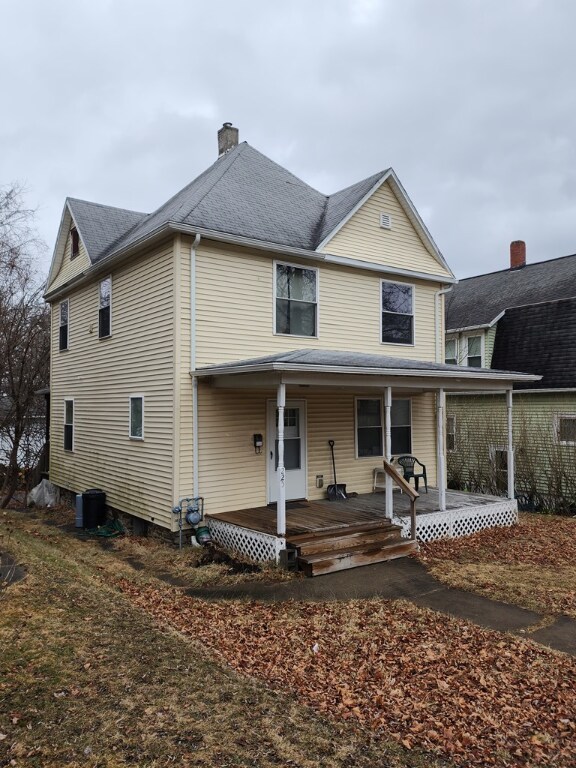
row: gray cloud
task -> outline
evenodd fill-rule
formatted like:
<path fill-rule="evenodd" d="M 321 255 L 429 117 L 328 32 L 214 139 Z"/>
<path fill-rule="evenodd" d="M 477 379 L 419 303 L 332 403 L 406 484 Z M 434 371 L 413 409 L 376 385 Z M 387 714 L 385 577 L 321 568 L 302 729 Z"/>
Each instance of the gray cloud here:
<path fill-rule="evenodd" d="M 509 240 L 525 238 L 530 261 L 544 260 L 576 251 L 572 226 L 576 203 L 574 49 L 571 37 L 576 21 L 576 6 L 568 0 L 402 0 L 323 0 L 277 4 L 263 1 L 111 0 L 27 0 L 2 4 L 3 35 L 0 62 L 4 74 L 0 139 L 0 184 L 17 179 L 28 185 L 30 205 L 38 205 L 40 234 L 53 246 L 64 197 L 69 195 L 140 210 L 152 210 L 216 159 L 216 130 L 225 119 L 236 123 L 244 139 L 324 192 L 331 192 L 392 164 L 458 277 L 507 266 Z"/>

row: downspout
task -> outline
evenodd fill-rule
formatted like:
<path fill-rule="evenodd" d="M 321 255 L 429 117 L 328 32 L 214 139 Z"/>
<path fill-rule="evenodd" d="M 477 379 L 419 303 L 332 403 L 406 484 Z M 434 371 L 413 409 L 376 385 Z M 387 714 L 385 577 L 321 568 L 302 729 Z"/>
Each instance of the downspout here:
<path fill-rule="evenodd" d="M 191 247 L 190 264 L 190 363 L 192 372 L 196 370 L 196 259 L 196 251 L 202 237 L 197 233 Z M 198 418 L 198 380 L 196 376 L 193 376 L 193 492 L 195 497 L 200 497 L 199 486 L 199 466 L 198 447 L 199 441 Z"/>
<path fill-rule="evenodd" d="M 436 291 L 434 295 L 435 305 L 435 331 L 436 329 L 435 338 L 435 360 L 438 364 L 444 362 L 444 358 L 442 353 L 443 345 L 441 345 L 442 340 L 441 336 L 442 328 L 442 318 L 440 310 L 441 304 L 440 297 L 452 291 L 454 286 L 451 285 L 446 288 Z"/>

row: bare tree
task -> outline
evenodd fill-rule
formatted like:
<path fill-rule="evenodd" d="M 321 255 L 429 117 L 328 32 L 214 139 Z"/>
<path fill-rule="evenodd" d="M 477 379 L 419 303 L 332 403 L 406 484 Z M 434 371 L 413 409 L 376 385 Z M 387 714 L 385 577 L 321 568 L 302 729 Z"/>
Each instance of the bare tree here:
<path fill-rule="evenodd" d="M 31 447 L 40 448 L 39 441 L 34 439 L 34 432 L 38 430 L 39 400 L 36 391 L 48 385 L 49 369 L 49 311 L 42 299 L 42 286 L 35 267 L 35 261 L 42 245 L 38 240 L 33 227 L 34 212 L 24 207 L 22 190 L 17 184 L 0 188 L 0 465 L 0 507 L 6 507 L 18 487 L 20 473 L 38 459 Z"/>

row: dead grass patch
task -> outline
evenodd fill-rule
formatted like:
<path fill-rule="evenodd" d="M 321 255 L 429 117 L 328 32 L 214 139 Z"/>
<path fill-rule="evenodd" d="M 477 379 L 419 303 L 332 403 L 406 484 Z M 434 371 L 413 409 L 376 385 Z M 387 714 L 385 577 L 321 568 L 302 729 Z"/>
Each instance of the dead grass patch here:
<path fill-rule="evenodd" d="M 563 614 L 576 618 L 576 519 L 530 514 L 521 514 L 518 526 L 491 529 L 458 539 L 443 540 L 423 545 L 418 556 L 427 566 L 436 578 L 451 586 L 476 592 L 492 598 L 515 604 L 544 614 Z"/>

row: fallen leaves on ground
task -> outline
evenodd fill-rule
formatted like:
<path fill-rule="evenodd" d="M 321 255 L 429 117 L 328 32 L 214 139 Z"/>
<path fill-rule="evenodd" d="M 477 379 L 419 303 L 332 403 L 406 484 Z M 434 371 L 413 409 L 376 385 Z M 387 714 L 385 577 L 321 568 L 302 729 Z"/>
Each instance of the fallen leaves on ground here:
<path fill-rule="evenodd" d="M 192 637 L 222 661 L 245 674 L 266 680 L 271 686 L 295 693 L 303 701 L 330 717 L 352 719 L 365 728 L 390 736 L 407 748 L 421 747 L 465 766 L 556 766 L 564 768 L 576 765 L 576 723 L 575 719 L 576 661 L 531 643 L 482 629 L 468 623 L 397 601 L 369 600 L 344 602 L 267 604 L 232 602 L 210 603 L 188 597 L 174 589 L 161 589 L 119 580 L 121 589 L 162 624 L 167 624 Z"/>
<path fill-rule="evenodd" d="M 565 614 L 576 618 L 576 519 L 563 517 L 532 514 L 522 514 L 518 525 L 488 529 L 466 537 L 440 540 L 422 545 L 418 556 L 437 578 L 453 586 L 471 590 L 548 614 Z"/>

